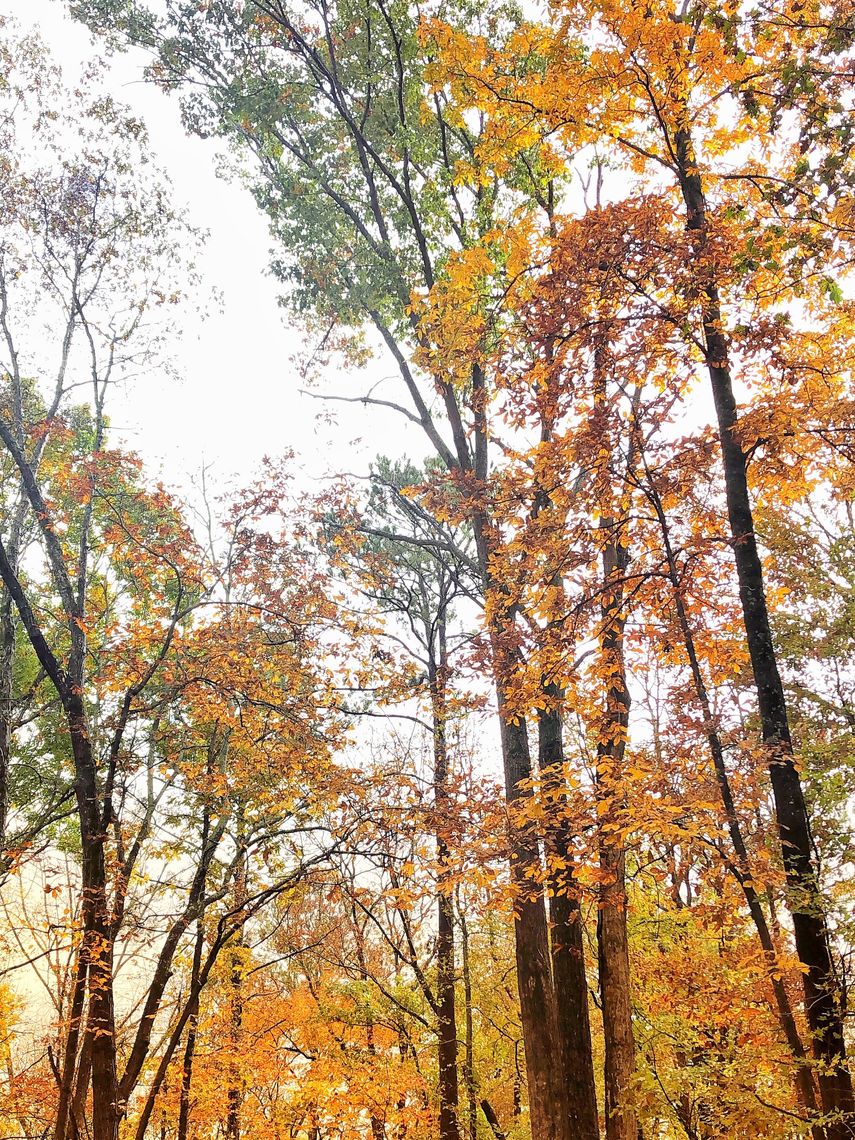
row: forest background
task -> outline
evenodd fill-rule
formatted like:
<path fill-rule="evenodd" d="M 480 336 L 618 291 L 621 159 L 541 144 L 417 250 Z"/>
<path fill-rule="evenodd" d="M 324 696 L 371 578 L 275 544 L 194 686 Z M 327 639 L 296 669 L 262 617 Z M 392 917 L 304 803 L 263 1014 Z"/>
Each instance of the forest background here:
<path fill-rule="evenodd" d="M 0 356 L 0 874 L 0 1132 L 4 1137 L 348 1140 L 795 1137 L 834 1140 L 855 1135 L 848 1020 L 852 949 L 852 345 L 852 4 L 561 1 L 542 11 L 505 4 L 318 3 L 79 0 L 41 6 L 50 47 L 33 34 L 30 6 L 0 25 Z"/>

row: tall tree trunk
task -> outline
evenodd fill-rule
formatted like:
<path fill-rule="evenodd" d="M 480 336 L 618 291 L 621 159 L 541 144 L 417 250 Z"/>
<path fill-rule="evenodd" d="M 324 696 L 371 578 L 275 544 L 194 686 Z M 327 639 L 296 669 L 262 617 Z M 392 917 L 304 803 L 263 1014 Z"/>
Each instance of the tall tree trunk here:
<path fill-rule="evenodd" d="M 550 942 L 560 1053 L 571 1134 L 579 1140 L 598 1140 L 599 1130 L 591 1036 L 580 895 L 575 875 L 572 837 L 562 808 L 566 799 L 562 717 L 565 693 L 560 685 L 546 677 L 541 678 L 538 714 L 538 765 L 543 784 L 558 819 L 547 819 L 544 831 L 549 890 Z M 541 444 L 547 446 L 554 441 L 556 407 L 560 404 L 547 377 L 540 382 L 538 396 Z M 532 518 L 554 511 L 553 489 L 538 480 L 533 505 Z M 554 570 L 551 582 L 554 598 L 564 598 L 564 582 L 560 570 Z M 557 230 L 552 212 L 553 188 L 549 189 L 549 230 L 553 243 L 557 239 Z M 562 627 L 565 616 L 561 604 L 557 613 L 551 614 L 548 626 Z M 546 360 L 555 363 L 555 343 L 551 336 L 545 347 Z M 567 540 L 562 530 L 558 541 L 563 545 Z"/>
<path fill-rule="evenodd" d="M 467 1100 L 467 1130 L 468 1140 L 477 1140 L 477 1095 L 474 1066 L 474 1044 L 473 1001 L 468 926 L 463 910 L 458 901 L 458 915 L 461 933 L 461 950 L 465 1020 L 464 1047 L 464 1078 Z"/>
<path fill-rule="evenodd" d="M 13 671 L 15 644 L 15 624 L 13 614 L 13 601 L 8 591 L 4 588 L 0 597 L 0 873 L 7 869 L 10 854 L 7 850 L 7 833 L 9 802 L 9 780 L 12 738 L 13 696 L 14 692 Z"/>
<path fill-rule="evenodd" d="M 189 1016 L 187 1036 L 182 1062 L 182 1077 L 179 1101 L 179 1111 L 176 1140 L 187 1140 L 188 1135 L 192 1082 L 193 1066 L 198 1026 L 199 1002 L 198 996 L 195 992 L 198 982 L 204 938 L 204 929 L 201 917 L 197 922 L 197 930 L 191 972 L 191 1000 L 192 1006 Z"/>
<path fill-rule="evenodd" d="M 708 259 L 708 228 L 706 199 L 688 126 L 683 126 L 674 137 L 687 229 L 695 237 L 694 263 L 705 300 L 702 317 L 707 369 L 715 403 L 722 457 L 729 526 L 744 620 L 784 866 L 797 953 L 805 969 L 803 976 L 806 1014 L 812 1035 L 814 1055 L 820 1063 L 819 1084 L 823 1110 L 838 1117 L 826 1127 L 830 1140 L 838 1140 L 855 1135 L 855 1097 L 846 1058 L 841 988 L 831 955 L 825 911 L 811 840 L 809 816 L 792 744 L 786 700 L 773 641 L 747 478 L 747 459 L 737 434 L 738 418 L 717 282 Z"/>
<path fill-rule="evenodd" d="M 14 670 L 17 634 L 16 607 L 12 592 L 4 581 L 0 598 L 0 876 L 8 871 L 15 854 L 8 849 L 9 798 L 10 794 L 9 784 L 13 733 L 14 695 Z M 13 515 L 6 544 L 6 556 L 8 563 L 8 572 L 17 577 L 19 565 L 26 500 L 22 497 Z M 16 428 L 19 441 L 23 440 L 22 410 L 19 405 L 16 409 Z"/>
<path fill-rule="evenodd" d="M 238 1049 L 243 1017 L 242 966 L 243 933 L 240 934 L 233 949 L 230 982 L 231 986 L 230 1007 L 230 1036 L 233 1049 Z M 229 1069 L 227 1095 L 227 1113 L 225 1135 L 229 1140 L 240 1140 L 241 1131 L 240 1114 L 242 1099 L 242 1091 L 240 1077 L 237 1064 L 232 1062 Z"/>
<path fill-rule="evenodd" d="M 89 1002 L 87 1028 L 91 1061 L 92 1113 L 92 1140 L 117 1140 L 119 1123 L 115 1023 L 112 970 L 114 941 L 107 898 L 104 830 L 99 809 L 98 791 L 88 725 L 81 695 L 75 690 L 64 697 L 75 764 L 75 785 L 80 823 L 82 858 L 82 881 L 83 953 L 86 960 Z"/>
<path fill-rule="evenodd" d="M 243 1019 L 245 966 L 244 961 L 245 929 L 242 921 L 231 949 L 230 984 L 230 1041 L 235 1056 L 239 1050 Z M 242 1082 L 238 1065 L 233 1055 L 228 1074 L 227 1101 L 227 1114 L 225 1134 L 227 1140 L 240 1140 L 241 1132 L 240 1112 L 243 1096 Z M 247 893 L 247 874 L 246 855 L 240 857 L 240 865 L 236 876 L 234 896 L 236 911 L 240 912 L 246 903 Z M 237 842 L 241 845 L 243 838 L 242 820 L 238 819 Z"/>
<path fill-rule="evenodd" d="M 72 598 L 69 581 L 64 575 L 61 549 L 52 559 L 54 576 L 59 591 L 68 602 L 71 648 L 67 670 L 61 666 L 48 645 L 15 571 L 15 554 L 9 554 L 0 541 L 0 574 L 17 610 L 34 651 L 62 702 L 74 765 L 74 788 L 81 841 L 81 936 L 72 1013 L 65 1044 L 54 1133 L 56 1140 L 65 1140 L 75 1121 L 70 1110 L 79 1058 L 83 997 L 80 987 L 85 984 L 88 1003 L 85 1042 L 90 1069 L 93 1108 L 91 1140 L 118 1140 L 119 1115 L 113 977 L 114 934 L 107 892 L 106 846 L 106 820 L 102 818 L 97 770 L 83 696 L 83 681 L 86 646 L 82 622 L 76 615 L 83 605 Z M 18 465 L 33 508 L 46 518 L 45 507 L 32 470 L 21 459 Z M 14 456 L 17 446 L 0 418 L 0 433 Z M 57 540 L 52 531 L 44 530 L 49 545 Z"/>
<path fill-rule="evenodd" d="M 54 1129 L 54 1140 L 66 1140 L 71 1127 L 72 1101 L 86 993 L 87 967 L 87 956 L 80 945 L 77 951 L 66 1035 L 59 1072 L 60 1076 L 59 1094 Z"/>
<path fill-rule="evenodd" d="M 431 638 L 428 668 L 433 732 L 435 813 L 438 868 L 437 899 L 437 984 L 439 1119 L 439 1140 L 460 1140 L 456 1013 L 455 1000 L 455 947 L 453 917 L 453 887 L 449 879 L 449 849 L 444 828 L 449 812 L 446 685 L 447 681 L 447 657 L 444 613 L 438 617 L 436 645 L 438 660 L 433 650 L 434 642 Z"/>
<path fill-rule="evenodd" d="M 481 1102 L 482 1110 L 495 1140 L 506 1140 L 505 1134 L 501 1128 L 497 1117 L 489 1101 L 485 1099 Z"/>
<path fill-rule="evenodd" d="M 207 804 L 203 807 L 200 859 L 204 871 L 194 879 L 194 898 L 188 901 L 201 908 L 198 916 L 190 979 L 190 1005 L 187 1036 L 182 1062 L 182 1076 L 179 1100 L 179 1113 L 176 1140 L 187 1140 L 188 1135 L 193 1066 L 199 1017 L 199 983 L 204 945 L 204 918 L 203 905 L 207 876 L 210 810 Z"/>
<path fill-rule="evenodd" d="M 625 877 L 625 851 L 622 839 L 600 829 L 598 840 L 601 885 L 597 925 L 599 972 L 605 1051 L 605 1111 L 607 1140 L 638 1140 L 638 1121 L 632 1102 L 632 1087 L 635 1071 L 635 1047 L 631 1013 L 631 997 Z M 600 818 L 607 821 L 622 804 L 619 785 L 625 747 L 629 700 L 622 650 L 623 622 L 617 617 L 619 588 L 614 585 L 605 602 L 608 624 L 602 638 L 604 656 L 610 665 L 605 722 L 598 745 L 597 780 L 598 796 L 607 807 Z M 603 559 L 606 581 L 612 580 L 617 565 L 607 550 Z"/>
<path fill-rule="evenodd" d="M 536 839 L 511 824 L 511 876 L 515 891 L 515 955 L 528 1083 L 532 1140 L 572 1140 L 556 1005 L 552 978 L 546 909 L 542 888 L 536 884 L 540 873 L 540 853 Z M 507 798 L 512 810 L 521 793 L 519 785 L 532 776 L 525 723 L 512 721 L 504 712 L 504 699 L 499 700 L 504 755 L 508 758 Z"/>
<path fill-rule="evenodd" d="M 532 1140 L 574 1140 L 561 1061 L 562 1053 L 551 964 L 545 895 L 541 884 L 541 854 L 537 839 L 511 819 L 509 826 L 510 874 L 516 897 L 514 919 L 515 957 L 528 1085 Z M 505 600 L 501 586 L 493 584 L 489 566 L 489 528 L 484 515 L 476 515 L 473 521 L 485 595 L 496 599 L 489 629 L 500 729 L 506 796 L 511 813 L 533 775 L 526 722 L 508 711 L 508 683 L 517 665 L 513 648 L 513 609 Z"/>
<path fill-rule="evenodd" d="M 570 1118 L 574 1136 L 581 1140 L 598 1140 L 599 1134 L 597 1102 L 592 1049 L 580 894 L 574 871 L 574 856 L 569 841 L 567 824 L 561 818 L 556 825 L 546 825 L 547 854 L 555 863 L 549 873 L 551 950 L 564 1081 L 568 1092 Z M 564 783 L 563 765 L 564 759 L 561 716 L 563 693 L 559 685 L 546 684 L 543 694 L 549 704 L 538 711 L 538 742 L 539 764 L 544 786 L 559 798 L 555 801 L 560 805 Z"/>
<path fill-rule="evenodd" d="M 455 977 L 455 961 L 452 903 L 447 890 L 440 893 L 437 903 L 438 917 L 437 952 L 437 997 L 439 1008 L 439 1037 L 438 1046 L 440 1113 L 440 1140 L 461 1140 L 458 1118 L 458 1086 L 457 1037 L 454 983 Z"/>
<path fill-rule="evenodd" d="M 620 455 L 611 422 L 613 415 L 607 391 L 608 345 L 606 328 L 594 354 L 594 401 L 605 468 L 599 472 L 601 589 L 599 651 L 605 692 L 603 712 L 597 734 L 596 788 L 598 803 L 598 852 L 601 880 L 597 925 L 599 976 L 604 1036 L 605 1118 L 607 1140 L 638 1140 L 638 1119 L 634 1107 L 635 1045 L 631 1011 L 631 991 L 625 875 L 625 845 L 620 830 L 604 828 L 624 811 L 623 770 L 629 719 L 630 703 L 624 645 L 624 578 L 628 564 L 626 492 L 622 486 L 616 491 L 614 481 Z M 633 464 L 633 446 L 631 441 L 625 462 L 628 470 Z"/>
<path fill-rule="evenodd" d="M 603 880 L 597 926 L 599 977 L 602 1007 L 605 1055 L 605 1107 L 607 1140 L 638 1140 L 638 1123 L 632 1100 L 632 1087 L 635 1070 L 635 1047 L 631 1016 L 630 970 L 626 919 L 625 854 L 621 845 L 600 840 L 600 869 Z"/>

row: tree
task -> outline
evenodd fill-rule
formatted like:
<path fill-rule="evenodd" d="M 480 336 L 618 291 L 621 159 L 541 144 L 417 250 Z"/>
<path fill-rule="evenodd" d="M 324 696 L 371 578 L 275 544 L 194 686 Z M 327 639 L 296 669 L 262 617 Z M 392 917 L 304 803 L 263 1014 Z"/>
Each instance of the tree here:
<path fill-rule="evenodd" d="M 78 0 L 73 9 L 112 41 L 142 43 L 156 53 L 150 76 L 181 93 L 188 128 L 232 139 L 277 243 L 275 267 L 289 306 L 320 341 L 319 357 L 356 366 L 376 351 L 394 360 L 401 397 L 375 386 L 330 398 L 395 411 L 421 431 L 433 455 L 425 472 L 386 472 L 381 514 L 354 526 L 334 500 L 336 557 L 377 601 L 409 621 L 424 659 L 424 679 L 385 643 L 396 636 L 386 619 L 348 629 L 353 658 L 328 689 L 351 716 L 355 690 L 431 717 L 433 806 L 449 804 L 446 602 L 458 589 L 482 608 L 483 636 L 473 641 L 466 667 L 488 676 L 498 711 L 505 785 L 516 977 L 533 1136 L 598 1136 L 594 1059 L 603 1051 L 606 1136 L 764 1134 L 834 1140 L 852 1132 L 853 1105 L 844 1034 L 847 889 L 838 860 L 850 841 L 841 780 L 850 746 L 845 515 L 852 492 L 852 309 L 840 284 L 851 262 L 850 23 L 843 5 L 788 4 L 750 12 L 717 3 L 632 5 L 567 0 L 535 22 L 508 5 L 471 4 L 436 13 L 402 3 L 172 3 L 159 13 L 113 0 Z M 395 1056 L 416 1088 L 421 1041 L 439 1037 L 440 1130 L 460 1134 L 451 1025 L 463 1000 L 464 1080 L 470 1138 L 478 1131 L 476 1066 L 501 1024 L 503 1073 L 517 1031 L 503 1014 L 487 1027 L 473 944 L 483 950 L 499 924 L 482 915 L 484 884 L 423 801 L 406 747 L 389 734 L 402 794 L 376 769 L 357 778 L 357 802 L 383 795 L 357 829 L 361 848 L 337 865 L 333 895 L 346 938 L 320 924 L 337 960 L 307 955 L 305 993 L 288 1008 L 304 1028 L 298 1047 L 315 1076 L 289 1123 L 319 1138 L 338 1112 L 372 1130 L 424 1128 L 427 1117 L 394 1081 L 395 1107 L 376 1096 L 377 1073 Z M 227 1132 L 240 1132 L 245 975 L 236 949 L 230 1005 L 186 1007 L 196 1026 L 216 1017 L 229 1064 Z M 202 637 L 215 662 L 219 637 L 252 659 L 235 692 L 263 685 L 254 624 L 222 620 Z M 481 1121 L 497 1136 L 524 1127 L 519 1093 L 510 1106 L 492 1090 Z M 596 912 L 599 1012 L 590 1025 L 585 957 Z M 186 1132 L 194 1067 L 185 1061 L 181 1082 Z M 429 935 L 435 903 L 441 953 L 433 976 Z M 270 472 L 252 507 L 280 493 Z M 808 545 L 813 565 L 799 565 L 791 533 Z M 161 1058 L 156 1082 L 165 1107 L 169 1060 Z M 278 981 L 291 1000 L 304 987 L 290 976 Z M 455 916 L 462 970 L 455 988 Z M 242 938 L 236 899 L 229 937 Z M 261 562 L 277 554 L 257 536 Z M 360 858 L 377 878 L 366 888 Z"/>
<path fill-rule="evenodd" d="M 443 94 L 426 89 L 423 76 L 431 54 L 419 41 L 414 13 L 407 8 L 358 4 L 303 12 L 277 3 L 238 10 L 218 4 L 215 19 L 200 20 L 194 7 L 177 5 L 162 23 L 142 8 L 76 7 L 99 30 L 125 35 L 159 50 L 154 74 L 168 87 L 198 78 L 210 99 L 185 102 L 188 124 L 204 133 L 215 130 L 234 137 L 253 156 L 261 176 L 255 191 L 285 252 L 276 267 L 295 305 L 321 326 L 371 327 L 396 363 L 410 406 L 403 413 L 420 426 L 448 471 L 474 535 L 482 587 L 489 596 L 492 668 L 497 688 L 508 800 L 520 796 L 533 771 L 526 723 L 511 706 L 506 687 L 516 667 L 515 605 L 492 575 L 491 560 L 502 540 L 483 492 L 488 478 L 489 399 L 479 357 L 486 328 L 479 324 L 484 256 L 477 242 L 519 197 L 546 200 L 548 177 L 535 154 L 518 164 L 517 183 L 458 178 L 461 170 L 471 170 L 478 136 L 458 114 L 448 112 Z M 562 993 L 556 998 L 544 891 L 536 886 L 539 844 L 521 833 L 512 844 L 512 862 L 520 896 L 517 916 L 518 972 L 534 1129 L 541 1135 L 568 1136 L 571 1129 L 591 1131 L 596 1114 L 589 1040 L 584 1032 L 587 993 L 582 972 L 583 948 L 577 923 L 569 926 L 566 941 L 574 943 L 574 972 L 557 978 Z M 581 1041 L 563 1041 L 569 1024 L 582 1026 Z M 476 319 L 454 323 L 452 313 L 471 310 Z M 499 9 L 483 19 L 503 25 L 507 16 Z M 576 1012 L 559 1021 L 558 1005 Z M 563 1058 L 563 1071 L 555 1070 L 554 1056 Z"/>
<path fill-rule="evenodd" d="M 468 567 L 455 565 L 453 558 L 440 558 L 414 543 L 421 539 L 418 515 L 401 492 L 419 482 L 419 472 L 381 462 L 377 475 L 377 495 L 365 523 L 373 533 L 372 551 L 378 560 L 386 555 L 388 568 L 375 564 L 369 590 L 383 608 L 400 614 L 413 631 L 415 660 L 425 669 L 433 750 L 433 777 L 437 874 L 436 992 L 427 987 L 425 996 L 438 1022 L 439 1140 L 460 1140 L 457 1018 L 455 993 L 454 870 L 450 857 L 449 827 L 451 823 L 450 768 L 448 723 L 451 712 L 451 660 L 449 650 L 449 628 L 455 596 L 461 591 L 460 580 L 469 574 Z"/>
<path fill-rule="evenodd" d="M 329 616 L 329 603 L 303 562 L 298 594 L 293 594 L 283 539 L 270 554 L 271 533 L 253 530 L 253 518 L 271 515 L 270 489 L 233 512 L 230 554 L 224 566 L 209 565 L 176 504 L 162 488 L 145 485 L 137 459 L 109 447 L 106 402 L 112 384 L 154 361 L 160 332 L 150 318 L 158 307 L 178 300 L 172 285 L 182 263 L 175 247 L 188 233 L 156 175 L 148 176 L 145 131 L 123 108 L 98 95 L 70 100 L 69 120 L 37 105 L 12 84 L 5 91 L 11 110 L 4 129 L 30 108 L 41 149 L 36 166 L 19 143 L 2 170 L 10 206 L 3 218 L 0 311 L 5 352 L 0 439 L 17 487 L 4 520 L 0 565 L 8 606 L 5 685 L 21 659 L 17 638 L 24 637 L 41 670 L 32 684 L 52 686 L 57 706 L 40 722 L 37 747 L 55 733 L 59 790 L 48 799 L 47 823 L 73 794 L 77 825 L 64 837 L 79 863 L 79 880 L 71 884 L 79 929 L 72 930 L 73 967 L 50 1060 L 57 1100 L 45 1110 L 56 1140 L 90 1131 L 99 1140 L 116 1137 L 149 1060 L 179 950 L 188 934 L 230 890 L 249 856 L 266 856 L 275 836 L 311 830 L 306 817 L 327 796 L 322 769 L 336 721 L 327 714 L 326 680 L 307 663 L 317 649 L 312 630 Z M 188 803 L 201 803 L 203 826 L 185 820 L 168 845 L 181 870 L 144 919 L 155 923 L 152 970 L 128 1021 L 116 1002 L 117 953 L 140 951 L 144 920 L 135 912 L 142 868 Z M 304 856 L 298 847 L 283 851 L 272 881 L 256 872 L 237 910 L 218 915 L 194 988 L 257 911 L 324 856 L 322 842 Z M 45 373 L 39 320 L 53 320 L 60 331 L 56 373 Z M 310 753 L 319 790 L 284 791 L 282 781 Z M 46 64 L 37 42 L 11 42 L 7 59 L 21 53 L 34 69 Z M 266 780 L 254 770 L 263 756 L 275 756 L 279 778 Z M 57 81 L 42 97 L 59 107 L 64 97 Z M 89 405 L 70 403 L 81 383 L 90 387 Z M 17 761 L 9 744 L 2 791 Z M 179 1017 L 180 1035 L 198 993 Z M 34 842 L 50 843 L 50 833 L 33 832 Z M 157 1092 L 156 1077 L 149 1091 L 149 1113 Z"/>

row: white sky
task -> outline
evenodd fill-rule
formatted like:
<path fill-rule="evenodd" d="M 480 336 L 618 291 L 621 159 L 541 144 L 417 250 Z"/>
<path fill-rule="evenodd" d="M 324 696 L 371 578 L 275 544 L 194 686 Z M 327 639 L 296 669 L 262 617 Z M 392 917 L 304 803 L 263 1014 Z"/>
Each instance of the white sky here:
<path fill-rule="evenodd" d="M 170 351 L 180 379 L 154 375 L 114 393 L 108 411 L 115 430 L 167 483 L 184 487 L 207 464 L 213 486 L 247 482 L 265 455 L 275 456 L 292 447 L 307 477 L 338 469 L 364 472 L 377 450 L 398 457 L 404 450 L 405 424 L 392 413 L 365 412 L 360 406 L 330 405 L 299 393 L 301 382 L 292 359 L 303 341 L 277 302 L 277 285 L 267 272 L 269 241 L 265 220 L 246 189 L 216 176 L 217 144 L 185 135 L 180 123 L 177 101 L 142 81 L 143 55 L 113 57 L 106 83 L 113 94 L 146 122 L 157 161 L 174 184 L 176 204 L 186 205 L 191 224 L 209 232 L 199 259 L 203 294 L 216 291 L 222 300 L 203 318 L 188 317 L 175 332 Z M 58 0 L 4 0 L 3 8 L 26 31 L 37 27 L 71 82 L 81 66 L 99 50 L 84 28 L 70 20 Z M 359 396 L 366 386 L 366 377 L 339 376 L 329 390 Z M 389 373 L 388 363 L 384 361 L 373 379 Z M 409 444 L 421 452 L 423 444 L 410 436 Z M 327 422 L 331 412 L 339 417 L 338 427 Z"/>

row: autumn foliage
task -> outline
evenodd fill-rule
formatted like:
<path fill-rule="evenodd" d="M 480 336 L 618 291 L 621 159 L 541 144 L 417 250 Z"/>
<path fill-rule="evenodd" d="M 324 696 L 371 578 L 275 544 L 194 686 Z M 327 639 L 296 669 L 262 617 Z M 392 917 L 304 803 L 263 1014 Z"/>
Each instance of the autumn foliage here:
<path fill-rule="evenodd" d="M 147 49 L 149 78 L 180 100 L 187 130 L 228 139 L 271 229 L 274 275 L 288 319 L 307 337 L 302 375 L 345 416 L 398 415 L 410 455 L 379 455 L 366 473 L 337 457 L 322 486 L 301 482 L 297 457 L 261 461 L 240 487 L 181 500 L 112 431 L 107 410 L 113 385 L 163 365 L 165 311 L 177 326 L 196 283 L 193 228 L 151 160 L 145 127 L 106 93 L 106 68 L 68 92 L 39 41 L 2 24 L 0 278 L 0 948 L 0 1136 L 73 1140 L 645 1140 L 855 1137 L 851 1055 L 853 676 L 853 462 L 855 447 L 851 4 L 788 0 L 772 4 L 558 1 L 542 12 L 506 3 L 176 1 L 166 6 L 75 0 L 70 10 L 113 48 Z"/>

